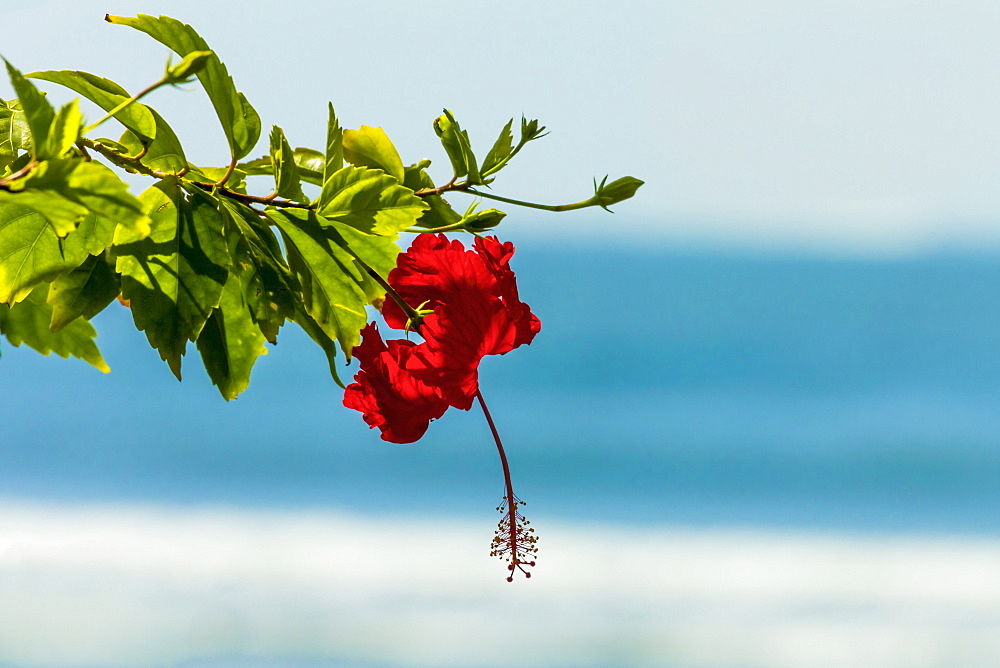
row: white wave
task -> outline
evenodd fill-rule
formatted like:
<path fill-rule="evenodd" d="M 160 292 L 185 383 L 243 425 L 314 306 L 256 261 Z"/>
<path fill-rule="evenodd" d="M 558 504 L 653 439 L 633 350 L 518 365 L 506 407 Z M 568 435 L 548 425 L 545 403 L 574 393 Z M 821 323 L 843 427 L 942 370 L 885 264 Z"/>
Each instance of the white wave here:
<path fill-rule="evenodd" d="M 625 529 L 565 524 L 539 525 L 541 554 L 533 579 L 507 584 L 502 563 L 487 556 L 492 524 L 442 519 L 409 520 L 317 512 L 175 507 L 75 506 L 7 501 L 0 504 L 0 665 L 143 665 L 262 664 L 501 666 L 512 665 L 913 666 L 1000 665 L 1000 539 L 923 536 L 861 536 L 755 530 Z"/>

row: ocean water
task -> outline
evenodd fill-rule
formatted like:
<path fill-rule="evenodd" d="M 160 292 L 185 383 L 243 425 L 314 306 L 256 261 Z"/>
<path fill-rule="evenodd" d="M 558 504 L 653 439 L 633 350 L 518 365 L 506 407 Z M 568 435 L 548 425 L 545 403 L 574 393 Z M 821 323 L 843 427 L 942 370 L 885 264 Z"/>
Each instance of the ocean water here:
<path fill-rule="evenodd" d="M 388 445 L 343 406 L 321 355 L 292 330 L 259 363 L 249 391 L 233 403 L 220 399 L 190 351 L 183 383 L 176 382 L 121 307 L 95 321 L 112 374 L 2 344 L 0 363 L 0 665 L 443 665 L 910 666 L 1000 665 L 1000 259 L 966 254 L 896 259 L 841 259 L 712 253 L 532 248 L 526 242 L 515 258 L 522 297 L 542 319 L 543 329 L 533 345 L 484 362 L 480 381 L 507 446 L 517 491 L 543 540 L 536 578 L 507 585 L 501 563 L 486 557 L 502 489 L 499 461 L 481 414 L 450 411 L 417 445 Z"/>
<path fill-rule="evenodd" d="M 905 529 L 996 533 L 1000 526 L 1000 259 L 942 256 L 903 260 L 835 260 L 623 252 L 528 250 L 515 257 L 523 297 L 544 322 L 535 344 L 483 362 L 482 385 L 509 448 L 518 493 L 541 516 L 639 525 L 658 523 L 833 527 L 860 530 Z M 450 411 L 418 445 L 386 445 L 352 412 L 339 406 L 341 394 L 325 374 L 321 356 L 292 330 L 260 361 L 248 393 L 228 404 L 217 397 L 200 368 L 196 350 L 188 353 L 185 382 L 178 384 L 129 323 L 126 309 L 113 309 L 97 321 L 101 343 L 114 373 L 104 377 L 80 362 L 42 358 L 31 351 L 4 347 L 0 365 L 4 398 L 0 490 L 19 497 L 339 508 L 361 512 L 471 514 L 491 505 L 503 492 L 496 454 L 481 414 Z"/>

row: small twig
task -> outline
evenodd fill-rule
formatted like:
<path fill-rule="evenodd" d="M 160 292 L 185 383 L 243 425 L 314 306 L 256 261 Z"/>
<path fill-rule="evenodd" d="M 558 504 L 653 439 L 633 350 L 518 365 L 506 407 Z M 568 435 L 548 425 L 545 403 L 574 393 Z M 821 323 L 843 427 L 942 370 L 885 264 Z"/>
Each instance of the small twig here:
<path fill-rule="evenodd" d="M 21 178 L 29 173 L 40 164 L 37 160 L 31 160 L 26 165 L 16 172 L 15 172 L 0 180 L 0 187 L 6 190 L 8 184 Z"/>
<path fill-rule="evenodd" d="M 449 182 L 441 186 L 427 189 L 423 189 L 415 191 L 415 196 L 424 197 L 442 194 L 444 192 L 466 190 L 469 186 L 465 183 L 458 184 L 456 183 L 458 176 L 452 178 Z"/>

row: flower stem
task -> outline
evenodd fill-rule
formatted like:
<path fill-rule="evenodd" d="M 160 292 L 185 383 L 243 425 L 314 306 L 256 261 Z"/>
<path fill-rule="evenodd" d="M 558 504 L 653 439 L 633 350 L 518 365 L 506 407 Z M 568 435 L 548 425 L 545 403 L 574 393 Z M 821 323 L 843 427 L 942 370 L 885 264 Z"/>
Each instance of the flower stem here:
<path fill-rule="evenodd" d="M 518 507 L 525 504 L 514 495 L 509 466 L 501 438 L 482 394 L 481 390 L 477 390 L 476 397 L 482 409 L 495 441 L 502 465 L 506 490 L 505 501 L 497 508 L 505 514 L 499 523 L 491 555 L 509 559 L 507 581 L 512 582 L 515 569 L 520 570 L 528 579 L 532 575 L 525 568 L 535 566 L 535 561 L 527 558 L 538 551 L 535 545 L 537 538 L 533 535 L 535 530 L 526 528 L 529 523 L 519 512 Z"/>
<path fill-rule="evenodd" d="M 594 198 L 575 203 L 562 205 L 548 205 L 529 202 L 507 198 L 478 190 L 468 188 L 463 191 L 484 198 L 524 207 L 556 212 L 567 211 L 591 207 L 600 204 L 592 199 Z"/>

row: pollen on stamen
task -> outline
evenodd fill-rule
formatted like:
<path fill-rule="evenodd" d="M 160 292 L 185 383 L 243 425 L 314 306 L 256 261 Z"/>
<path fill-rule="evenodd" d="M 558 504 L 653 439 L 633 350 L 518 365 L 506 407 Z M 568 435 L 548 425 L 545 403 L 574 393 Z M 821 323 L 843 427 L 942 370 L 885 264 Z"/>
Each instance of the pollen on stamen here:
<path fill-rule="evenodd" d="M 536 545 L 538 538 L 534 535 L 534 529 L 525 528 L 529 522 L 519 512 L 518 507 L 526 504 L 513 496 L 513 506 L 508 505 L 508 499 L 505 495 L 496 510 L 502 513 L 502 517 L 497 526 L 496 532 L 491 544 L 491 551 L 490 555 L 508 561 L 507 569 L 512 574 L 505 579 L 511 583 L 516 570 L 522 572 L 527 579 L 532 575 L 525 568 L 536 566 L 533 557 L 539 552 Z"/>

